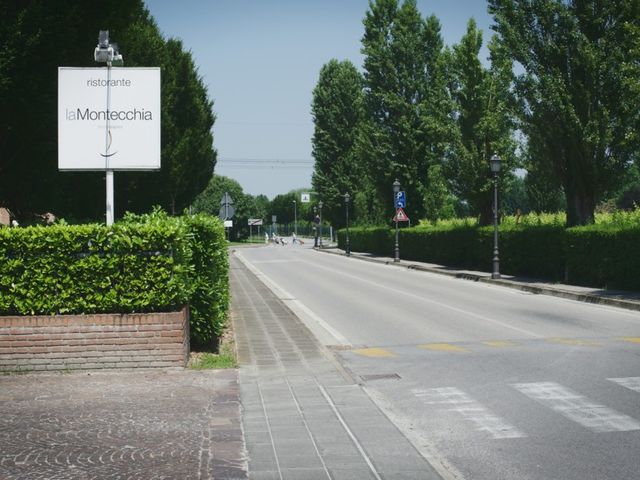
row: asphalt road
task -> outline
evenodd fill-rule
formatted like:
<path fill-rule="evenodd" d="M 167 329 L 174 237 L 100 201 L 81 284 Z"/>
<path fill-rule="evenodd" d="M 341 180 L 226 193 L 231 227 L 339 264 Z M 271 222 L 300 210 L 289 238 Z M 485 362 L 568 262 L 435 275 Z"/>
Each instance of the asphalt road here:
<path fill-rule="evenodd" d="M 238 252 L 303 320 L 323 344 L 333 347 L 345 367 L 363 382 L 368 393 L 446 479 L 637 479 L 640 471 L 640 313 L 550 297 L 320 253 L 305 247 L 291 245 L 244 249 Z"/>

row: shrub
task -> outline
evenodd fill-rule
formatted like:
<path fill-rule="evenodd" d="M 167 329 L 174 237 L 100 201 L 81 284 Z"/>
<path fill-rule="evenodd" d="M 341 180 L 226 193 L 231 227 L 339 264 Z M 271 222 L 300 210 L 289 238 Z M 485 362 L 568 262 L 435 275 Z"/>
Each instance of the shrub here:
<path fill-rule="evenodd" d="M 221 334 L 226 321 L 229 304 L 229 270 L 227 247 L 223 224 L 217 218 L 203 214 L 184 217 L 184 221 L 189 233 L 192 252 L 192 262 L 194 269 L 191 279 L 191 298 L 190 302 L 191 322 L 191 335 L 196 344 L 206 343 L 211 339 L 218 338 Z"/>
<path fill-rule="evenodd" d="M 129 215 L 111 227 L 95 224 L 70 226 L 64 225 L 10 229 L 0 229 L 0 256 L 3 260 L 0 276 L 0 315 L 120 313 L 174 311 L 189 303 L 191 310 L 191 335 L 196 342 L 207 342 L 220 333 L 228 311 L 228 270 L 226 244 L 220 220 L 203 215 L 173 219 L 159 210 L 147 215 Z"/>
<path fill-rule="evenodd" d="M 593 285 L 601 287 L 634 290 L 640 290 L 640 257 L 637 252 L 640 244 L 640 226 L 636 225 L 626 228 L 621 228 L 612 223 L 585 227 L 575 227 L 567 230 L 567 269 L 570 282 L 581 285 Z"/>
<path fill-rule="evenodd" d="M 620 211 L 596 214 L 596 225 L 565 229 L 566 215 L 562 213 L 532 213 L 520 217 L 517 223 L 514 216 L 503 217 L 500 227 L 500 265 L 502 273 L 569 281 L 576 284 L 619 289 L 640 290 L 640 257 L 637 253 L 637 247 L 640 243 L 640 208 L 633 211 Z M 400 229 L 400 254 L 402 259 L 442 264 L 454 267 L 490 271 L 493 246 L 493 227 L 478 227 L 474 218 L 431 221 L 421 221 L 418 227 Z M 350 228 L 351 250 L 389 256 L 393 255 L 393 229 L 386 227 L 374 228 Z M 338 234 L 339 247 L 345 248 L 345 233 L 342 229 Z"/>

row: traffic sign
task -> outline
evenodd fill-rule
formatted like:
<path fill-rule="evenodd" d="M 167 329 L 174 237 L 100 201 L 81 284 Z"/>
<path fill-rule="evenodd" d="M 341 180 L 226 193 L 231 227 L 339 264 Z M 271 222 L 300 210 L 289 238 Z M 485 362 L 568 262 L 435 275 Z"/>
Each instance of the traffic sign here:
<path fill-rule="evenodd" d="M 405 191 L 400 191 L 396 193 L 395 200 L 395 208 L 400 209 L 405 208 L 406 206 L 406 196 Z"/>
<path fill-rule="evenodd" d="M 224 205 L 228 204 L 229 205 L 233 205 L 234 203 L 231 197 L 228 192 L 225 192 L 220 202 L 220 205 Z"/>
<path fill-rule="evenodd" d="M 220 202 L 219 218 L 223 220 L 227 220 L 231 218 L 235 215 L 235 209 L 233 206 L 233 201 L 231 197 L 228 192 L 225 192 Z"/>
<path fill-rule="evenodd" d="M 301 202 L 304 203 L 310 203 L 310 193 L 301 193 Z"/>
<path fill-rule="evenodd" d="M 219 215 L 218 215 L 220 219 L 225 220 L 232 218 L 235 214 L 235 209 L 232 205 L 228 204 L 221 206 L 219 211 Z"/>
<path fill-rule="evenodd" d="M 406 214 L 402 208 L 398 208 L 394 217 L 393 216 L 393 221 L 396 222 L 408 222 L 409 218 Z"/>

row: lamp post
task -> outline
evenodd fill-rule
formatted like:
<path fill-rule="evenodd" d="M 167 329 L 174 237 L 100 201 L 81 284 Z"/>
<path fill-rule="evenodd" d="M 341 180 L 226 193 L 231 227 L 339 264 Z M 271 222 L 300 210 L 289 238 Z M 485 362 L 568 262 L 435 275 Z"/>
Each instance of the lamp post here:
<path fill-rule="evenodd" d="M 398 231 L 398 220 L 397 215 L 394 215 L 395 223 L 395 241 L 394 258 L 394 262 L 399 262 L 400 260 L 399 252 Z M 400 182 L 396 179 L 393 183 L 394 203 L 394 210 L 395 208 L 395 200 L 397 197 L 397 195 L 400 191 L 401 186 Z"/>
<path fill-rule="evenodd" d="M 294 208 L 294 232 L 297 238 L 297 204 L 296 200 L 293 200 Z"/>
<path fill-rule="evenodd" d="M 494 191 L 493 214 L 494 212 L 494 242 L 491 279 L 500 279 L 499 266 L 498 232 L 498 173 L 500 172 L 501 164 L 501 158 L 494 153 L 490 160 L 491 171 L 493 175 Z"/>
<path fill-rule="evenodd" d="M 350 249 L 349 226 L 349 206 L 350 196 L 348 192 L 344 194 L 344 198 L 346 210 L 346 246 L 345 250 L 346 256 L 350 256 Z"/>
<path fill-rule="evenodd" d="M 323 202 L 319 201 L 318 205 L 319 209 L 319 247 L 321 248 L 323 247 L 322 228 L 322 212 Z"/>
<path fill-rule="evenodd" d="M 314 204 L 313 208 L 314 220 L 314 228 L 313 226 L 314 232 L 314 248 L 318 248 L 318 232 L 319 218 L 317 215 L 317 208 Z"/>

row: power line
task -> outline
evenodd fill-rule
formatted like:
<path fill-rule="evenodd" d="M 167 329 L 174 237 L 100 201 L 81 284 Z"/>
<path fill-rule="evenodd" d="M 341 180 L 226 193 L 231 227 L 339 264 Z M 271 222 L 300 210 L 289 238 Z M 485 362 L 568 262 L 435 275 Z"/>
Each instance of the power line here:
<path fill-rule="evenodd" d="M 316 160 L 309 158 L 292 158 L 288 159 L 270 158 L 257 158 L 235 157 L 221 157 L 217 160 L 221 161 L 238 162 L 263 162 L 286 163 L 314 163 Z"/>
<path fill-rule="evenodd" d="M 267 168 L 271 169 L 278 168 L 312 168 L 315 162 L 313 159 L 288 159 L 266 158 L 253 158 L 223 157 L 218 159 L 219 165 L 228 168 Z"/>

